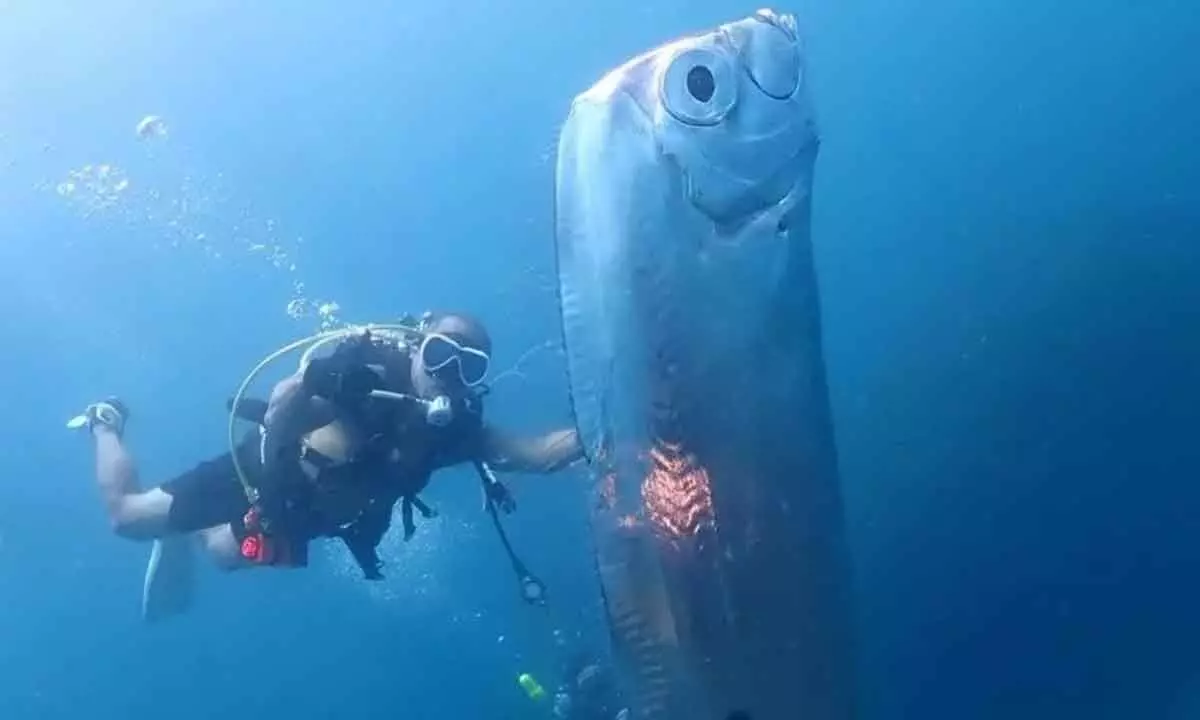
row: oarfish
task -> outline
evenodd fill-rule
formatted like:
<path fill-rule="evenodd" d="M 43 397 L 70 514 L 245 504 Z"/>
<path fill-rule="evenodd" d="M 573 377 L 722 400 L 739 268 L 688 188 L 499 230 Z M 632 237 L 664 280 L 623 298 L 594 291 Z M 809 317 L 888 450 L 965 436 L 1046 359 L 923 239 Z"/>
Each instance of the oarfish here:
<path fill-rule="evenodd" d="M 623 685 L 635 719 L 715 720 L 741 710 L 758 720 L 845 720 L 856 713 L 850 569 L 822 344 L 821 317 L 810 230 L 813 174 L 819 141 L 795 18 L 765 10 L 709 32 L 678 40 L 629 61 L 575 98 L 560 136 L 556 172 L 556 241 L 561 315 L 575 421 L 586 449 L 595 496 L 592 523 L 597 566 Z"/>

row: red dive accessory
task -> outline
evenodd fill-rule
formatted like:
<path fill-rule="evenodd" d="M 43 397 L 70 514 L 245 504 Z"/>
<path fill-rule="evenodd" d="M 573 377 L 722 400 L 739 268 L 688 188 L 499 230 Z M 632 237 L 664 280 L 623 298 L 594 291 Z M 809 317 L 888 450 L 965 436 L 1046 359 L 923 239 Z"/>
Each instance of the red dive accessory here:
<path fill-rule="evenodd" d="M 295 566 L 287 543 L 270 535 L 265 531 L 260 511 L 257 507 L 251 507 L 242 519 L 245 532 L 240 544 L 240 553 L 245 560 L 260 565 Z"/>

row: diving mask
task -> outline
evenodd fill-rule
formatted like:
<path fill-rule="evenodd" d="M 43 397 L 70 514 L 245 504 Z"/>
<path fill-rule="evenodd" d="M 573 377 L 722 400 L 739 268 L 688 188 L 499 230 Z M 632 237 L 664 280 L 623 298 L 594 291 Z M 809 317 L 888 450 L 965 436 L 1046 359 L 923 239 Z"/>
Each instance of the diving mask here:
<path fill-rule="evenodd" d="M 429 332 L 423 337 L 419 350 L 421 361 L 426 372 L 432 375 L 439 375 L 454 365 L 457 370 L 457 375 L 463 386 L 470 388 L 482 384 L 489 370 L 490 356 L 484 351 L 464 345 L 450 336 L 435 332 Z"/>

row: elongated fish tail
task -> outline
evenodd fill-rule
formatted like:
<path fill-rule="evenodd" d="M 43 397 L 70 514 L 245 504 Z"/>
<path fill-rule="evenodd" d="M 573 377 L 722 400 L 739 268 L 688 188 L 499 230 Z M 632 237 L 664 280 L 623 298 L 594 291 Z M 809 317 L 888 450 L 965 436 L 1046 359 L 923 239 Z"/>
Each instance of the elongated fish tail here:
<path fill-rule="evenodd" d="M 645 555 L 643 545 L 650 539 L 631 533 L 619 539 L 609 538 L 605 543 L 606 551 L 597 556 L 597 567 L 614 649 L 618 654 L 618 665 L 631 695 L 628 699 L 637 720 L 658 720 L 671 717 L 674 672 L 672 667 L 678 644 L 662 583 L 649 578 L 640 585 L 627 581 L 631 574 L 642 577 L 655 570 L 643 563 L 654 561 Z"/>

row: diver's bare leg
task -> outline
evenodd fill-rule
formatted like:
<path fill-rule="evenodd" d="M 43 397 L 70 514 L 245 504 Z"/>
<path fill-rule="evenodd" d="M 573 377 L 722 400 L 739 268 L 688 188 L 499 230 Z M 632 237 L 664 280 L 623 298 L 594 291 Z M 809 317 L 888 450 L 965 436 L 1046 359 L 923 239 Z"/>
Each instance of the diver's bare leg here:
<path fill-rule="evenodd" d="M 194 562 L 188 536 L 168 533 L 168 519 L 173 498 L 160 489 L 141 491 L 135 462 L 123 443 L 119 432 L 112 427 L 98 424 L 92 427 L 96 453 L 96 477 L 106 511 L 114 531 L 121 536 L 137 540 L 154 539 L 144 576 L 142 600 L 142 617 L 150 623 L 185 613 L 190 608 L 194 594 Z"/>
<path fill-rule="evenodd" d="M 168 534 L 168 519 L 172 497 L 158 488 L 145 492 L 140 489 L 138 474 L 133 458 L 124 445 L 119 433 L 112 428 L 97 424 L 92 430 L 95 448 L 96 479 L 109 520 L 115 532 L 123 537 L 142 540 L 158 538 Z"/>
<path fill-rule="evenodd" d="M 230 525 L 227 524 L 203 530 L 198 533 L 200 539 L 208 554 L 219 569 L 227 571 L 256 567 L 256 565 L 246 560 L 241 554 L 240 544 Z"/>
<path fill-rule="evenodd" d="M 183 614 L 190 608 L 195 590 L 195 564 L 191 545 L 199 539 L 218 568 L 229 570 L 246 566 L 240 555 L 237 541 L 228 525 L 202 531 L 196 535 L 174 533 L 169 526 L 170 509 L 174 498 L 159 488 L 143 491 L 140 487 L 136 464 L 117 431 L 102 424 L 92 427 L 96 454 L 96 479 L 111 525 L 118 535 L 137 540 L 154 539 L 144 578 L 142 604 L 143 619 L 152 622 Z"/>
<path fill-rule="evenodd" d="M 96 449 L 96 468 L 97 480 L 107 513 L 116 533 L 124 537 L 139 540 L 162 540 L 178 538 L 183 546 L 192 541 L 190 535 L 181 535 L 169 527 L 170 511 L 174 498 L 160 488 L 141 491 L 135 463 L 119 434 L 110 428 L 98 425 L 93 430 Z M 240 548 L 230 526 L 224 525 L 200 531 L 196 535 L 218 568 L 233 569 L 246 566 L 240 555 Z"/>
<path fill-rule="evenodd" d="M 143 591 L 143 618 L 148 621 L 160 620 L 185 613 L 191 606 L 194 593 L 194 562 L 191 544 L 200 541 L 210 558 L 219 569 L 228 571 L 255 566 L 241 556 L 239 543 L 230 526 L 227 524 L 203 530 L 191 535 L 171 535 L 156 540 L 147 567 Z"/>

